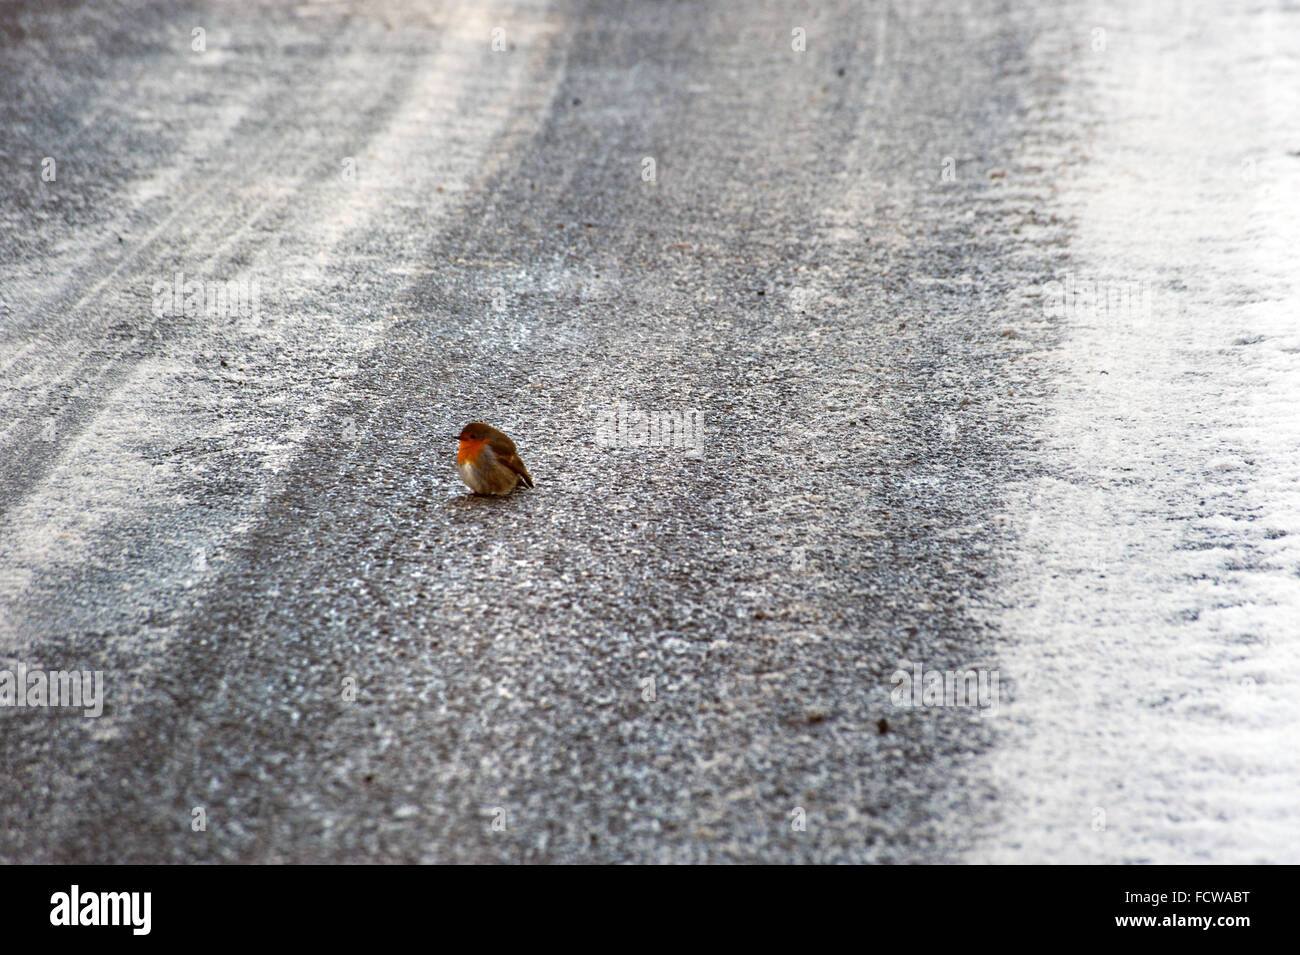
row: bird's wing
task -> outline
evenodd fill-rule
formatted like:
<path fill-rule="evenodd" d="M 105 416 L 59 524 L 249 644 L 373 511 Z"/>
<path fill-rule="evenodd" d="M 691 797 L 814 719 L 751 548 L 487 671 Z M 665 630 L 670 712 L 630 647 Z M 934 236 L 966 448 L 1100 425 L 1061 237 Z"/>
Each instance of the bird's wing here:
<path fill-rule="evenodd" d="M 522 460 L 517 454 L 501 455 L 500 461 L 513 471 L 519 475 L 525 485 L 530 489 L 534 487 L 533 480 Z"/>
<path fill-rule="evenodd" d="M 504 459 L 518 454 L 517 449 L 513 441 L 502 432 L 489 428 L 487 441 L 497 455 Z"/>

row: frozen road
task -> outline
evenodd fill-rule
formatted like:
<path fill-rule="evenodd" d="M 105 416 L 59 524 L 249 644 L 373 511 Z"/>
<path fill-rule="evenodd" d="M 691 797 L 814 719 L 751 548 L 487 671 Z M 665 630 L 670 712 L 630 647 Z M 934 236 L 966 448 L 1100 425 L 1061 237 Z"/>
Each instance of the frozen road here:
<path fill-rule="evenodd" d="M 0 857 L 5 862 L 377 861 L 678 862 L 1300 862 L 1300 9 L 1277 0 L 1249 6 L 1199 2 L 911 3 L 237 2 L 8 6 L 0 19 L 0 704 L 6 671 L 103 671 L 105 710 L 0 705 Z M 513 436 L 537 486 L 499 501 L 468 497 L 454 470 L 452 433 L 479 418 Z M 900 705 L 897 676 L 916 669 L 994 680 L 988 699 Z"/>

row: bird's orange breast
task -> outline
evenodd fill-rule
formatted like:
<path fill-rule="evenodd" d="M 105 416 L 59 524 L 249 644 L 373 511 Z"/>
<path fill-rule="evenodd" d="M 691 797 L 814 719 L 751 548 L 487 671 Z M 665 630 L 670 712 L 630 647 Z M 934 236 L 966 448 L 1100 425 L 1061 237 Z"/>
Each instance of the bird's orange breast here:
<path fill-rule="evenodd" d="M 487 442 L 486 439 L 479 440 L 469 439 L 460 439 L 457 461 L 458 464 L 475 462 Z"/>

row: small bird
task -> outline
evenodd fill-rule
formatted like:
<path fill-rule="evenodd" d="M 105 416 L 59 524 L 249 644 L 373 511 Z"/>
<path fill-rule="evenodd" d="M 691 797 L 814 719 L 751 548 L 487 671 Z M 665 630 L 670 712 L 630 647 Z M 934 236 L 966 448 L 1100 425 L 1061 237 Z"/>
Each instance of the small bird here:
<path fill-rule="evenodd" d="M 457 437 L 459 444 L 457 459 L 457 469 L 463 481 L 476 495 L 507 495 L 520 483 L 529 488 L 534 488 L 533 481 L 512 440 L 502 432 L 482 422 L 471 422 L 465 426 Z"/>

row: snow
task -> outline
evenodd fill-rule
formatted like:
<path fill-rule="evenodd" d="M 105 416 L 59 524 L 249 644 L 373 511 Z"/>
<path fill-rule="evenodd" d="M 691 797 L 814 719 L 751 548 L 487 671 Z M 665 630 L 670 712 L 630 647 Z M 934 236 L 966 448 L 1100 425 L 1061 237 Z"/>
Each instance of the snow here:
<path fill-rule="evenodd" d="M 1017 686 L 1003 743 L 993 757 L 997 782 L 1006 799 L 1001 824 L 971 852 L 972 862 L 1300 862 L 1300 400 L 1300 317 L 1296 257 L 1300 244 L 1300 161 L 1293 122 L 1300 112 L 1300 12 L 1274 3 L 1239 9 L 1203 3 L 1095 4 L 1080 21 L 1106 24 L 1106 49 L 1076 52 L 1066 92 L 1067 107 L 1097 126 L 1088 159 L 1063 171 L 1059 199 L 1076 217 L 1070 253 L 1074 274 L 1103 283 L 1130 283 L 1152 292 L 1152 308 L 1065 310 L 1066 339 L 1055 357 L 1063 384 L 1053 403 L 1043 460 L 1050 476 L 1021 486 L 1009 510 L 1020 541 L 1008 560 L 1002 599 L 1013 608 L 997 622 L 1007 639 L 1003 671 Z M 1046 38 L 1040 56 L 1060 55 L 1060 45 Z"/>

